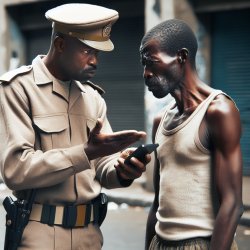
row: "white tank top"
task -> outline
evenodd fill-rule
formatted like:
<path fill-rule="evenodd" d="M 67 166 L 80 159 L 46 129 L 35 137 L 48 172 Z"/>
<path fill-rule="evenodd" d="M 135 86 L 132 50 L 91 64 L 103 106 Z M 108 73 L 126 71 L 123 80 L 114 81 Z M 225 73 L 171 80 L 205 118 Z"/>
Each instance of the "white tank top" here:
<path fill-rule="evenodd" d="M 162 238 L 166 240 L 179 240 L 196 237 L 204 237 L 212 235 L 214 224 L 215 216 L 212 197 L 211 172 L 211 158 L 210 153 L 207 149 L 203 147 L 199 139 L 199 127 L 210 103 L 218 95 L 223 91 L 215 90 L 209 95 L 183 123 L 171 130 L 165 130 L 163 127 L 163 122 L 167 117 L 169 109 L 173 104 L 168 106 L 164 115 L 159 125 L 156 135 L 156 143 L 160 143 L 157 152 L 158 158 L 160 162 L 160 174 L 159 207 L 156 216 L 157 216 L 156 233 Z"/>

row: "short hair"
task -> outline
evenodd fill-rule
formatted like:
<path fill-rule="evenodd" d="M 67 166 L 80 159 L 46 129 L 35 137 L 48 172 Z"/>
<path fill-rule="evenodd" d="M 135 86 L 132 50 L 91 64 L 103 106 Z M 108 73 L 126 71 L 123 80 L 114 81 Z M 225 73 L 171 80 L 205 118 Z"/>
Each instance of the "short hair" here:
<path fill-rule="evenodd" d="M 157 25 L 147 32 L 144 36 L 141 42 L 142 47 L 152 39 L 154 39 L 158 41 L 160 45 L 160 49 L 165 52 L 169 55 L 172 56 L 176 55 L 179 50 L 183 48 L 188 49 L 190 62 L 192 67 L 195 68 L 195 59 L 198 46 L 197 40 L 192 30 L 184 21 L 176 19 L 169 19 Z"/>

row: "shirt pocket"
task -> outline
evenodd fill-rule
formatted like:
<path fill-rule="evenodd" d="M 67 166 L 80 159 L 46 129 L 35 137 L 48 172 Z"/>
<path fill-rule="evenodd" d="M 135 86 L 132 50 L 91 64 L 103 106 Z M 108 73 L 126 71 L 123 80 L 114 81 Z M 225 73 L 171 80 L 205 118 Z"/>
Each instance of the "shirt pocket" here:
<path fill-rule="evenodd" d="M 36 135 L 37 133 L 36 140 L 40 143 L 35 143 L 40 145 L 40 150 L 45 151 L 52 149 L 59 148 L 66 148 L 70 146 L 70 137 L 69 122 L 66 116 L 62 114 L 52 114 L 54 115 L 41 116 L 37 116 L 33 117 L 33 121 L 35 125 Z"/>

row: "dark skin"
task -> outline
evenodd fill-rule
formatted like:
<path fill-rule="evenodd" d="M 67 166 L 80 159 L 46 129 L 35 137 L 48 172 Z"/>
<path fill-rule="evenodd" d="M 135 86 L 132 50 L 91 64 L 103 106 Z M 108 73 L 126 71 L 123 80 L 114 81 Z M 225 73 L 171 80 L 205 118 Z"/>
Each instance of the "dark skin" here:
<path fill-rule="evenodd" d="M 204 147 L 210 150 L 212 159 L 213 176 L 216 190 L 219 198 L 219 209 L 215 218 L 215 222 L 210 247 L 211 250 L 226 250 L 230 249 L 239 220 L 243 212 L 242 197 L 242 159 L 240 146 L 241 126 L 239 113 L 233 102 L 224 95 L 218 95 L 209 106 L 199 129 L 199 138 Z M 189 117 L 199 104 L 207 98 L 213 89 L 204 83 L 199 79 L 195 69 L 191 67 L 188 55 L 188 51 L 184 48 L 176 52 L 176 56 L 170 56 L 165 52 L 160 50 L 158 41 L 151 39 L 145 46 L 141 48 L 141 58 L 144 69 L 144 75 L 145 83 L 156 98 L 161 98 L 170 93 L 177 103 L 172 107 L 169 118 L 164 121 L 164 127 L 169 130 L 174 128 L 185 121 Z M 156 214 L 159 205 L 158 201 L 160 176 L 159 161 L 155 160 L 154 178 L 155 198 L 149 213 L 147 224 L 146 239 L 146 248 L 147 250 L 152 239 L 155 234 Z M 153 142 L 162 114 L 154 119 L 152 136 Z"/>
<path fill-rule="evenodd" d="M 99 51 L 84 44 L 76 38 L 61 34 L 53 34 L 50 50 L 43 60 L 50 73 L 58 79 L 65 81 L 73 79 L 83 82 L 89 80 L 94 76 L 97 69 Z M 96 125 L 90 133 L 88 142 L 85 146 L 85 152 L 89 160 L 90 160 L 116 153 L 123 150 L 138 140 L 145 138 L 146 133 L 142 131 L 131 130 L 127 130 L 106 134 L 101 133 L 102 125 L 102 121 L 98 118 Z M 130 159 L 134 167 L 129 166 L 124 164 L 124 160 L 127 153 L 131 153 L 134 149 L 130 148 L 121 153 L 117 163 L 115 167 L 119 178 L 122 183 L 127 181 L 131 183 L 131 181 L 141 176 L 146 169 L 145 166 L 150 160 L 150 155 L 146 155 L 144 164 L 135 158 Z"/>

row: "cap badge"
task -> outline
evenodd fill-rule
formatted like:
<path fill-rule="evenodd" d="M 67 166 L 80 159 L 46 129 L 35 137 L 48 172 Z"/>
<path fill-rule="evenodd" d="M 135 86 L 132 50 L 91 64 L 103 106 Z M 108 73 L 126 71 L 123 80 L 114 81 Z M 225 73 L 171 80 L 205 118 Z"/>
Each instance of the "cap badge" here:
<path fill-rule="evenodd" d="M 103 33 L 102 31 L 103 34 L 103 37 L 109 37 L 111 32 L 111 24 L 106 25 L 103 29 Z"/>

